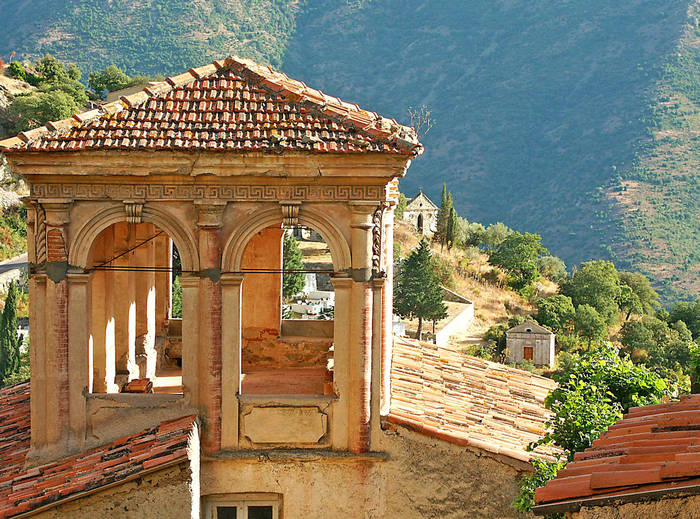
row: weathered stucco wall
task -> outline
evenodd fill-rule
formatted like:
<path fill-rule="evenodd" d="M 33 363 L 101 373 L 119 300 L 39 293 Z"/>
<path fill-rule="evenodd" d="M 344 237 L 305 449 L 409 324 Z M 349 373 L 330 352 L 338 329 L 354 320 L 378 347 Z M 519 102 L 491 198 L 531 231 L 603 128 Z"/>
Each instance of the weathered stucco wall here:
<path fill-rule="evenodd" d="M 614 503 L 607 506 L 584 507 L 577 513 L 568 514 L 570 519 L 697 519 L 700 515 L 700 495 L 682 496 L 653 501 L 628 503 Z"/>
<path fill-rule="evenodd" d="M 170 468 L 141 477 L 135 480 L 95 494 L 63 504 L 33 516 L 39 519 L 116 519 L 135 519 L 154 518 L 191 519 L 193 504 L 190 491 L 191 471 L 188 461 Z"/>
<path fill-rule="evenodd" d="M 425 437 L 402 428 L 395 432 L 381 433 L 381 443 L 388 456 L 386 460 L 369 460 L 353 457 L 322 458 L 310 452 L 295 459 L 270 459 L 263 455 L 257 457 L 203 460 L 201 488 L 204 495 L 232 493 L 261 492 L 281 494 L 284 519 L 306 519 L 310 517 L 357 518 L 448 519 L 524 518 L 509 506 L 518 492 L 518 479 L 530 465 L 499 456 L 491 456 L 482 451 L 474 451 L 439 440 Z"/>

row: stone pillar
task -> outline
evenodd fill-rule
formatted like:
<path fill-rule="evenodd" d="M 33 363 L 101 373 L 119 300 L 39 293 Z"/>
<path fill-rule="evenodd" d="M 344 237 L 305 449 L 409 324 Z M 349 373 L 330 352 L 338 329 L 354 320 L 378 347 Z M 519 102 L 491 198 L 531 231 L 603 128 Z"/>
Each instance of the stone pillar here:
<path fill-rule="evenodd" d="M 156 312 L 156 329 L 160 334 L 170 316 L 172 274 L 168 272 L 155 272 Z M 167 268 L 171 268 L 171 241 L 168 234 L 164 233 L 153 240 L 154 246 L 154 266 L 158 267 Z"/>
<path fill-rule="evenodd" d="M 382 289 L 382 315 L 381 338 L 381 395 L 380 414 L 385 417 L 389 413 L 391 401 L 391 373 L 393 342 L 393 281 L 394 273 L 393 252 L 394 242 L 393 238 L 394 218 L 394 211 L 393 207 L 384 212 L 383 218 L 382 243 L 383 266 L 385 274 L 385 282 Z"/>
<path fill-rule="evenodd" d="M 372 422 L 371 437 L 373 442 L 381 432 L 380 423 L 382 396 L 381 389 L 382 385 L 383 335 L 384 324 L 383 313 L 384 309 L 383 304 L 383 295 L 386 285 L 385 278 L 378 278 L 373 280 L 372 285 L 372 342 L 371 365 L 371 416 L 375 418 Z"/>
<path fill-rule="evenodd" d="M 33 355 L 32 378 L 36 377 L 42 386 L 31 398 L 31 415 L 39 419 L 32 423 L 32 452 L 27 459 L 53 459 L 65 454 L 68 448 L 70 399 L 69 388 L 68 353 L 69 338 L 68 316 L 67 247 L 67 227 L 72 202 L 68 200 L 40 201 L 46 213 L 46 279 L 41 275 L 32 283 L 35 294 L 33 304 L 38 303 L 32 312 L 33 319 L 32 344 Z M 43 292 L 43 301 L 37 301 L 36 296 L 41 297 Z"/>
<path fill-rule="evenodd" d="M 350 338 L 350 391 L 348 426 L 348 440 L 349 450 L 359 453 L 370 450 L 371 394 L 372 347 L 372 285 L 370 281 L 372 276 L 372 216 L 377 204 L 352 203 L 351 230 L 352 273 L 353 281 L 351 293 Z"/>
<path fill-rule="evenodd" d="M 46 392 L 47 386 L 46 359 L 46 292 L 47 278 L 45 273 L 34 273 L 29 280 L 29 290 L 30 306 L 29 310 L 31 337 L 30 360 L 31 376 L 30 380 L 31 400 L 30 404 L 31 424 L 31 451 L 39 451 L 47 445 L 47 417 L 46 408 L 48 401 Z"/>
<path fill-rule="evenodd" d="M 156 324 L 156 286 L 155 271 L 135 271 L 136 332 L 135 358 L 139 373 L 139 378 L 148 378 L 153 379 L 155 376 L 157 355 L 155 348 Z M 142 223 L 137 226 L 139 231 L 136 236 L 137 243 L 147 242 L 134 250 L 133 265 L 140 267 L 155 267 L 155 245 L 153 240 L 149 241 L 158 231 L 153 224 Z"/>
<path fill-rule="evenodd" d="M 115 382 L 116 369 L 115 348 L 115 324 L 113 312 L 113 272 L 105 271 L 95 271 L 90 282 L 91 290 L 91 304 L 90 313 L 93 362 L 93 378 L 92 391 L 96 393 L 117 393 L 119 389 Z M 93 259 L 98 265 L 114 256 L 114 228 L 111 227 L 101 233 L 93 245 Z"/>
<path fill-rule="evenodd" d="M 351 388 L 350 373 L 351 352 L 353 345 L 350 337 L 351 303 L 351 291 L 353 283 L 352 278 L 331 277 L 335 295 L 334 334 L 334 369 L 333 373 L 334 391 L 338 398 L 333 410 L 331 432 L 333 449 L 344 450 L 348 448 L 348 440 L 350 417 L 349 413 L 350 409 Z"/>
<path fill-rule="evenodd" d="M 183 391 L 187 404 L 193 406 L 199 406 L 199 372 L 200 298 L 199 294 L 200 288 L 200 280 L 197 275 L 183 273 L 180 277 L 180 282 L 182 289 L 182 321 L 187 325 L 182 327 L 182 379 Z"/>
<path fill-rule="evenodd" d="M 239 417 L 238 396 L 241 391 L 241 350 L 242 344 L 241 325 L 242 291 L 243 275 L 226 273 L 221 275 L 222 297 L 222 384 L 221 449 L 234 449 L 238 447 L 239 433 Z"/>
<path fill-rule="evenodd" d="M 198 377 L 199 381 L 199 407 L 203 421 L 202 449 L 208 453 L 217 452 L 221 447 L 222 366 L 221 335 L 222 329 L 221 302 L 221 244 L 220 231 L 223 224 L 223 213 L 227 202 L 202 200 L 195 202 L 198 212 L 200 271 L 200 309 L 199 316 L 200 324 Z M 183 329 L 190 325 L 183 320 Z"/>
<path fill-rule="evenodd" d="M 135 355 L 136 325 L 136 273 L 132 271 L 122 271 L 116 270 L 112 272 L 113 288 L 113 312 L 115 328 L 116 370 L 115 383 L 121 388 L 129 381 L 139 377 L 139 373 Z M 120 254 L 136 245 L 134 225 L 120 222 L 114 225 L 114 255 Z M 132 259 L 135 254 L 134 250 L 116 259 L 111 263 L 115 267 L 129 268 L 133 263 Z"/>
<path fill-rule="evenodd" d="M 91 306 L 89 284 L 91 275 L 84 273 L 68 273 L 68 330 L 69 334 L 68 347 L 69 409 L 69 424 L 70 432 L 69 451 L 76 452 L 82 450 L 85 440 L 87 420 L 85 394 L 90 391 L 90 385 L 92 368 L 90 360 L 89 336 L 90 328 L 90 310 Z"/>

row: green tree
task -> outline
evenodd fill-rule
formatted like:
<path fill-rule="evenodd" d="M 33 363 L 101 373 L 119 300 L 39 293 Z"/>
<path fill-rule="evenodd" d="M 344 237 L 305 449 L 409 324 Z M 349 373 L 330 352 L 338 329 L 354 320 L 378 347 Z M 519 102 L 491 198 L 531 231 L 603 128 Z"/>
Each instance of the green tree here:
<path fill-rule="evenodd" d="M 652 287 L 648 278 L 640 273 L 619 272 L 619 277 L 621 289 L 620 304 L 621 308 L 627 311 L 626 320 L 629 320 L 632 313 L 641 314 L 650 314 L 659 306 L 658 295 Z"/>
<path fill-rule="evenodd" d="M 542 244 L 540 235 L 528 233 L 511 232 L 489 255 L 490 263 L 503 269 L 509 274 L 509 285 L 516 290 L 521 290 L 531 285 L 538 278 L 537 261 L 540 256 L 549 252 Z"/>
<path fill-rule="evenodd" d="M 485 237 L 486 230 L 482 224 L 475 222 L 469 223 L 467 222 L 464 228 L 463 246 L 467 247 L 471 246 L 476 247 L 483 245 Z"/>
<path fill-rule="evenodd" d="M 422 329 L 424 320 L 435 321 L 441 320 L 447 316 L 447 309 L 443 301 L 442 289 L 433 268 L 432 256 L 428 242 L 423 238 L 418 247 L 412 251 L 406 259 L 402 261 L 398 271 L 396 287 L 394 295 L 394 310 L 399 316 L 410 319 L 417 318 L 418 322 L 417 338 L 422 339 Z"/>
<path fill-rule="evenodd" d="M 405 209 L 407 204 L 407 198 L 403 193 L 399 193 L 399 197 L 395 211 L 395 218 L 402 219 L 404 214 Z"/>
<path fill-rule="evenodd" d="M 23 66 L 19 61 L 10 63 L 8 71 L 11 76 L 26 82 L 27 74 Z"/>
<path fill-rule="evenodd" d="M 647 315 L 640 319 L 625 322 L 620 330 L 618 337 L 625 351 L 629 353 L 633 359 L 665 374 L 669 371 L 679 371 L 690 375 L 690 365 L 693 346 L 692 335 L 683 321 L 677 321 L 671 325 L 656 317 Z"/>
<path fill-rule="evenodd" d="M 592 306 L 609 325 L 617 320 L 619 313 L 619 302 L 621 295 L 620 281 L 618 273 L 613 263 L 606 261 L 593 261 L 582 263 L 569 281 L 563 284 L 562 293 L 570 297 L 576 307 L 583 304 Z"/>
<path fill-rule="evenodd" d="M 22 342 L 22 337 L 18 335 L 17 316 L 17 309 L 18 289 L 14 282 L 11 282 L 9 286 L 2 315 L 2 319 L 0 323 L 0 382 L 18 371 L 20 367 L 20 349 Z"/>
<path fill-rule="evenodd" d="M 300 271 L 304 269 L 302 253 L 292 232 L 285 232 L 283 243 L 283 298 L 287 300 L 299 293 L 304 288 L 305 282 L 305 273 Z"/>
<path fill-rule="evenodd" d="M 543 486 L 549 481 L 555 478 L 558 471 L 564 468 L 567 464 L 565 460 L 561 460 L 552 462 L 535 459 L 531 461 L 534 468 L 534 473 L 521 477 L 521 488 L 519 493 L 512 505 L 516 509 L 524 513 L 531 512 L 534 502 L 535 493 L 538 488 Z M 564 514 L 549 514 L 545 519 L 564 519 Z"/>
<path fill-rule="evenodd" d="M 546 424 L 548 432 L 529 448 L 551 444 L 564 448 L 566 460 L 571 461 L 576 453 L 588 449 L 597 438 L 632 407 L 654 404 L 675 393 L 678 389 L 645 367 L 634 365 L 627 355 L 620 355 L 619 349 L 606 342 L 587 352 L 571 354 L 565 370 L 555 373 L 554 378 L 560 385 L 546 397 L 545 405 L 553 411 L 553 416 Z M 541 467 L 535 462 L 535 475 L 521 480 L 522 490 L 514 506 L 523 511 L 532 506 L 534 497 L 533 485 L 542 486 L 556 475 L 565 463 Z"/>
<path fill-rule="evenodd" d="M 540 274 L 551 280 L 559 283 L 567 279 L 568 275 L 565 263 L 559 258 L 555 256 L 543 256 L 537 259 L 537 267 Z"/>
<path fill-rule="evenodd" d="M 80 107 L 70 95 L 62 91 L 53 91 L 35 95 L 25 96 L 17 96 L 14 100 L 9 109 L 12 114 L 16 117 L 17 121 L 15 131 L 19 132 L 42 125 L 49 121 L 54 121 L 68 118 L 73 114 L 80 111 Z"/>
<path fill-rule="evenodd" d="M 567 331 L 573 323 L 575 315 L 575 310 L 571 298 L 562 294 L 556 294 L 537 301 L 537 308 L 536 321 L 540 324 L 559 334 Z"/>
<path fill-rule="evenodd" d="M 175 276 L 172 285 L 172 292 L 171 313 L 172 318 L 182 318 L 182 289 L 179 276 Z"/>
<path fill-rule="evenodd" d="M 700 339 L 700 297 L 695 302 L 685 301 L 677 303 L 672 307 L 667 318 L 669 323 L 673 323 L 679 321 L 683 321 L 691 332 L 693 339 L 698 340 Z"/>
<path fill-rule="evenodd" d="M 448 248 L 449 249 L 461 242 L 459 222 L 457 212 L 453 206 L 450 209 L 450 214 L 449 216 L 445 241 Z M 451 193 L 449 196 L 450 204 L 452 204 Z"/>
<path fill-rule="evenodd" d="M 436 229 L 433 239 L 441 244 L 441 248 L 448 244 L 448 235 L 452 210 L 453 210 L 453 205 L 452 196 L 448 192 L 445 184 L 443 184 L 441 205 L 440 207 Z"/>
<path fill-rule="evenodd" d="M 88 79 L 88 85 L 98 96 L 103 97 L 105 93 L 126 88 L 130 82 L 129 76 L 120 69 L 114 65 L 108 66 L 100 72 L 94 73 L 90 73 Z"/>
<path fill-rule="evenodd" d="M 43 58 L 36 63 L 36 70 L 41 79 L 47 82 L 52 83 L 62 82 L 69 79 L 68 71 L 63 63 L 51 55 L 47 53 Z"/>
<path fill-rule="evenodd" d="M 80 70 L 75 64 L 71 64 L 68 68 L 67 70 L 67 74 L 70 79 L 75 81 L 79 81 L 81 79 L 82 75 L 82 74 Z"/>
<path fill-rule="evenodd" d="M 497 222 L 488 226 L 485 230 L 482 242 L 488 252 L 498 247 L 513 231 L 501 222 Z"/>
<path fill-rule="evenodd" d="M 601 340 L 607 338 L 608 328 L 606 322 L 596 309 L 590 305 L 583 304 L 576 307 L 574 319 L 574 329 L 579 335 L 588 340 L 589 348 L 592 341 Z"/>

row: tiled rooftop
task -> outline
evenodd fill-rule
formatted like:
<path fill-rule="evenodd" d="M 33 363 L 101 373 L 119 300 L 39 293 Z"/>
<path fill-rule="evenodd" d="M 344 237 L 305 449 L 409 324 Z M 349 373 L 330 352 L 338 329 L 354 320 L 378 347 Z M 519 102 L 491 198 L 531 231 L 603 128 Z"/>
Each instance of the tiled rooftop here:
<path fill-rule="evenodd" d="M 575 455 L 575 459 L 544 487 L 537 490 L 535 500 L 538 505 L 630 494 L 648 491 L 664 491 L 691 486 L 700 486 L 700 395 L 684 395 L 679 402 L 660 404 L 630 409 L 623 419 L 613 425 L 588 449 Z"/>
<path fill-rule="evenodd" d="M 142 91 L 65 120 L 54 122 L 0 142 L 0 151 L 9 152 L 22 150 L 37 151 L 126 150 L 229 151 L 273 151 L 288 150 L 333 153 L 354 153 L 377 152 L 413 155 L 421 153 L 422 147 L 412 129 L 312 88 L 270 68 L 239 57 L 231 57 L 148 86 Z"/>
<path fill-rule="evenodd" d="M 188 440 L 194 424 L 194 415 L 163 422 L 158 426 L 127 437 L 121 438 L 109 444 L 48 464 L 24 471 L 24 461 L 29 448 L 30 431 L 29 382 L 0 389 L 0 519 L 12 516 L 69 498 L 75 494 L 97 489 L 111 483 L 164 467 L 170 464 L 187 459 Z"/>
<path fill-rule="evenodd" d="M 392 400 L 388 422 L 406 426 L 422 433 L 461 445 L 474 447 L 525 461 L 535 458 L 553 460 L 560 452 L 552 447 L 540 447 L 534 452 L 527 452 L 527 446 L 540 438 L 545 431 L 545 422 L 551 414 L 544 406 L 544 398 L 555 386 L 554 381 L 527 372 L 462 354 L 449 348 L 411 340 L 395 338 L 394 343 L 392 371 Z"/>

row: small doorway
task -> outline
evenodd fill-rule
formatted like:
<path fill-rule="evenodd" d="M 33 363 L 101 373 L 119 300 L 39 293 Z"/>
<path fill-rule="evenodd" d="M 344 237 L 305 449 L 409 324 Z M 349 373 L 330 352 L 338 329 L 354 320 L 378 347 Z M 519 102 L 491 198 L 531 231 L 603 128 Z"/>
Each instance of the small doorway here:
<path fill-rule="evenodd" d="M 423 215 L 421 214 L 418 215 L 417 224 L 417 229 L 420 234 L 423 234 L 424 222 Z"/>
<path fill-rule="evenodd" d="M 534 348 L 532 347 L 524 347 L 524 360 L 528 360 L 532 361 L 534 358 Z"/>

